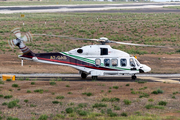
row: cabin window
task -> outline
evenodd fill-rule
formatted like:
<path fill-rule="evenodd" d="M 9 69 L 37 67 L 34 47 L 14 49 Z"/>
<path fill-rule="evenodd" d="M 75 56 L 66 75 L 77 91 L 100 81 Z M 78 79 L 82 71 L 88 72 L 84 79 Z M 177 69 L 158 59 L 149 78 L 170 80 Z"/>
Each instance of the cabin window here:
<path fill-rule="evenodd" d="M 95 65 L 98 66 L 102 65 L 101 64 L 101 60 L 100 59 L 96 59 L 95 61 Z"/>
<path fill-rule="evenodd" d="M 100 48 L 101 50 L 101 55 L 108 55 L 108 48 Z"/>
<path fill-rule="evenodd" d="M 116 59 L 112 59 L 111 61 L 111 65 L 114 67 L 116 67 L 118 64 L 118 60 Z"/>
<path fill-rule="evenodd" d="M 104 66 L 105 66 L 109 67 L 110 65 L 110 59 L 104 59 Z"/>
<path fill-rule="evenodd" d="M 134 58 L 130 58 L 130 66 L 135 67 L 135 63 L 133 59 Z"/>
<path fill-rule="evenodd" d="M 121 59 L 120 62 L 121 63 L 121 67 L 126 67 L 127 63 L 127 60 L 125 59 Z"/>

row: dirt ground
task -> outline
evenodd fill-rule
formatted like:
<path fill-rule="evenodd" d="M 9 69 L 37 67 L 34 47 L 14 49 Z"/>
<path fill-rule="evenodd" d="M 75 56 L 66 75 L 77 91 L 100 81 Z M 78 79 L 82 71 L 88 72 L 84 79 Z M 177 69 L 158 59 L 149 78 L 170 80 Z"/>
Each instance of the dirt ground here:
<path fill-rule="evenodd" d="M 66 108 L 70 107 L 74 109 L 88 111 L 89 116 L 82 116 L 92 119 L 90 116 L 92 113 L 101 113 L 102 109 L 105 113 L 100 115 L 95 118 L 100 118 L 103 116 L 108 116 L 106 112 L 109 108 L 119 116 L 121 116 L 121 113 L 124 112 L 128 114 L 128 116 L 136 115 L 137 113 L 143 116 L 151 115 L 154 114 L 162 116 L 169 116 L 180 117 L 179 109 L 180 107 L 179 101 L 180 99 L 180 84 L 175 84 L 156 82 L 147 83 L 129 82 L 98 82 L 100 81 L 88 82 L 84 81 L 80 82 L 59 81 L 55 81 L 56 85 L 50 85 L 50 81 L 32 81 L 36 83 L 33 85 L 31 85 L 31 81 L 14 81 L 8 82 L 8 81 L 0 85 L 0 90 L 1 88 L 0 94 L 4 96 L 9 95 L 13 95 L 13 97 L 9 99 L 6 99 L 2 97 L 0 99 L 0 106 L 1 116 L 4 116 L 5 119 L 9 116 L 13 117 L 17 117 L 22 120 L 38 119 L 42 114 L 47 114 L 49 120 L 54 118 L 57 114 L 61 114 L 67 119 L 80 119 L 83 117 L 74 111 L 74 115 L 66 113 Z M 160 101 L 166 101 L 167 105 L 162 109 L 155 108 L 147 109 L 145 107 L 146 105 L 151 104 L 157 106 Z M 8 105 L 1 105 L 5 102 L 9 102 L 15 99 L 19 99 L 19 103 L 20 107 L 8 108 Z M 115 101 L 116 102 L 102 102 L 102 98 L 119 98 L 120 100 L 119 102 Z M 107 107 L 93 108 L 92 106 L 96 103 L 102 103 L 107 104 Z M 164 92 L 161 94 L 151 94 L 151 92 L 156 90 L 160 89 Z M 87 102 L 87 106 L 83 108 L 78 108 L 78 104 Z M 140 98 L 138 97 L 144 93 L 150 94 L 148 98 Z M 132 104 L 127 105 L 123 102 L 125 99 L 130 100 Z M 41 88 L 44 92 L 38 93 L 33 91 Z M 87 93 L 89 92 L 93 94 L 90 96 L 82 95 L 86 92 Z M 63 103 L 61 104 L 53 104 L 52 101 L 58 101 Z M 64 99 L 56 99 L 57 96 L 64 96 Z M 120 110 L 114 110 L 114 106 L 120 107 Z M 19 87 L 12 87 L 13 84 L 18 84 Z M 113 86 L 118 86 L 118 89 L 114 89 Z M 132 91 L 138 92 L 135 94 L 131 94 Z M 27 93 L 27 89 L 31 91 L 31 93 Z M 139 89 L 145 87 L 147 88 L 143 90 Z M 154 99 L 151 103 L 149 99 Z M 28 100 L 28 103 L 24 102 L 24 100 Z M 175 99 L 171 97 L 175 95 Z"/>

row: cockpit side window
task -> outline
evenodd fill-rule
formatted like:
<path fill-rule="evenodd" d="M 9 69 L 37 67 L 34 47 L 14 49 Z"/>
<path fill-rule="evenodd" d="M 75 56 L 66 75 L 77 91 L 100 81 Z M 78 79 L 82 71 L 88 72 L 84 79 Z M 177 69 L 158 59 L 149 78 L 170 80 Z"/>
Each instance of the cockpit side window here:
<path fill-rule="evenodd" d="M 104 66 L 109 67 L 110 65 L 110 59 L 104 59 Z"/>
<path fill-rule="evenodd" d="M 131 67 L 135 67 L 135 63 L 133 59 L 134 58 L 130 58 L 130 65 Z"/>
<path fill-rule="evenodd" d="M 127 60 L 123 58 L 123 59 L 120 60 L 121 67 L 126 67 L 127 63 Z"/>
<path fill-rule="evenodd" d="M 111 61 L 111 65 L 114 67 L 116 67 L 118 64 L 118 60 L 116 59 L 112 59 Z"/>
<path fill-rule="evenodd" d="M 101 52 L 100 54 L 103 55 L 108 55 L 108 48 L 100 48 Z"/>

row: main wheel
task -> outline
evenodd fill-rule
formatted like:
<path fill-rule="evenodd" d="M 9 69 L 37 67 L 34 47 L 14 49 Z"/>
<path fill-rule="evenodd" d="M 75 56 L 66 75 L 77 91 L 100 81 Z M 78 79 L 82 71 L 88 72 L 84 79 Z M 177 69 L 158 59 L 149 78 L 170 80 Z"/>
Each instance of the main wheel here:
<path fill-rule="evenodd" d="M 81 78 L 84 79 L 86 79 L 87 76 L 88 75 L 82 72 L 81 74 Z"/>
<path fill-rule="evenodd" d="M 92 80 L 97 80 L 98 76 L 92 76 Z"/>
<path fill-rule="evenodd" d="M 132 80 L 136 80 L 137 76 L 136 78 L 136 75 L 133 75 L 132 78 Z"/>

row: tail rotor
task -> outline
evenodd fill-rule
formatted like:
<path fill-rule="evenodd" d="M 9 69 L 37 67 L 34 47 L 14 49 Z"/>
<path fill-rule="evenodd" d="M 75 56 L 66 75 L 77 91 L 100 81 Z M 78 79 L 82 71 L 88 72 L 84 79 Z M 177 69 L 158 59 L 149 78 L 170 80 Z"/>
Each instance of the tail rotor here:
<path fill-rule="evenodd" d="M 18 27 L 11 30 L 11 32 L 14 33 L 15 37 L 16 35 L 16 39 L 10 40 L 8 40 L 9 45 L 12 49 L 16 46 L 20 47 L 18 46 L 20 46 L 22 42 L 32 42 L 33 40 L 33 38 L 30 32 L 27 32 L 22 38 L 21 35 L 20 28 Z"/>

